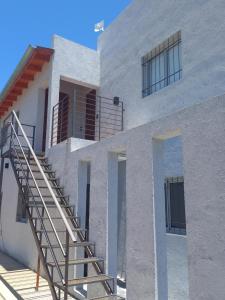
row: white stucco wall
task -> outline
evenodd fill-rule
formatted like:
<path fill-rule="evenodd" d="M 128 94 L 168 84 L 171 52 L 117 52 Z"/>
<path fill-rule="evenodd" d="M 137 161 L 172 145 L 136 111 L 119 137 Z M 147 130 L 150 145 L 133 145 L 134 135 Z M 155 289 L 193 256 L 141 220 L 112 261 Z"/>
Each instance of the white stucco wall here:
<path fill-rule="evenodd" d="M 52 43 L 52 47 L 55 51 L 53 59 L 53 70 L 51 75 L 50 84 L 49 100 L 48 115 L 48 126 L 46 148 L 47 150 L 50 146 L 51 130 L 51 126 L 52 108 L 58 101 L 60 85 L 60 78 L 78 84 L 93 88 L 98 88 L 100 84 L 100 66 L 99 53 L 96 51 L 70 41 L 54 34 Z"/>
<path fill-rule="evenodd" d="M 48 88 L 49 83 L 49 79 L 51 71 L 51 61 L 49 64 L 45 64 L 41 72 L 36 75 L 34 81 L 30 82 L 27 89 L 24 89 L 22 95 L 18 96 L 18 99 L 5 115 L 2 121 L 3 123 L 5 118 L 9 115 L 12 109 L 15 111 L 19 111 L 19 118 L 22 123 L 36 126 L 36 135 L 35 137 L 36 143 L 35 145 L 37 153 L 41 151 L 43 130 L 44 105 L 45 95 L 44 93 L 46 88 Z"/>
<path fill-rule="evenodd" d="M 19 116 L 22 123 L 24 123 L 36 126 L 36 137 L 35 148 L 36 152 L 41 152 L 42 142 L 43 128 L 45 89 L 49 88 L 48 126 L 47 135 L 47 147 L 50 137 L 52 108 L 58 101 L 60 78 L 71 80 L 76 83 L 84 83 L 89 87 L 99 87 L 99 56 L 97 52 L 57 36 L 53 36 L 53 47 L 55 52 L 49 64 L 45 64 L 41 72 L 37 74 L 34 81 L 29 84 L 28 88 L 24 90 L 22 95 L 18 97 L 17 102 L 13 105 L 12 109 L 21 112 Z M 24 263 L 35 268 L 37 256 L 35 251 L 33 251 L 33 238 L 30 232 L 29 224 L 16 223 L 16 212 L 18 193 L 18 188 L 14 176 L 11 169 L 4 172 L 1 220 L 5 238 L 5 246 L 4 250 Z M 77 140 L 71 147 L 78 147 L 91 143 L 87 141 Z M 58 155 L 57 160 L 61 157 Z M 8 221 L 11 225 L 9 226 Z"/>
<path fill-rule="evenodd" d="M 160 1 L 154 0 L 133 0 L 129 6 L 120 15 L 100 36 L 98 44 L 98 49 L 100 53 L 101 67 L 101 94 L 108 96 L 120 96 L 124 102 L 125 108 L 125 128 L 132 128 L 139 125 L 202 101 L 214 96 L 223 94 L 225 90 L 224 80 L 225 70 L 222 63 L 225 59 L 225 43 L 224 39 L 225 23 L 225 0 L 206 0 L 202 1 L 188 0 L 164 0 Z M 183 76 L 181 80 L 145 98 L 142 98 L 142 77 L 141 58 L 180 29 L 181 31 Z"/>
<path fill-rule="evenodd" d="M 5 160 L 6 163 L 9 163 L 9 169 L 4 169 L 3 186 L 2 190 L 3 194 L 1 210 L 1 226 L 0 247 L 1 251 L 5 252 L 19 261 L 25 265 L 30 267 L 35 270 L 37 266 L 37 258 L 38 256 L 36 247 L 29 223 L 16 222 L 17 207 L 18 195 L 18 189 L 16 180 L 12 169 L 9 160 Z"/>
<path fill-rule="evenodd" d="M 16 216 L 18 196 L 18 186 L 12 169 L 9 161 L 5 159 L 5 162 L 9 162 L 10 169 L 4 169 L 3 184 L 3 191 L 1 213 L 1 227 L 2 234 L 0 237 L 0 248 L 26 265 L 27 265 L 34 269 L 37 263 L 37 253 L 29 223 L 24 223 L 16 222 Z M 35 125 L 36 127 L 36 141 L 35 148 L 37 152 L 40 152 L 42 144 L 44 104 L 44 91 L 48 86 L 48 81 L 51 70 L 51 63 L 49 64 L 45 64 L 41 73 L 37 74 L 33 82 L 30 83 L 28 89 L 24 90 L 22 95 L 18 97 L 17 101 L 11 109 L 19 112 L 19 117 L 21 122 L 26 124 Z"/>
<path fill-rule="evenodd" d="M 155 141 L 163 140 L 178 135 L 182 135 L 183 148 L 187 229 L 187 246 L 189 289 L 189 300 L 215 300 L 225 298 L 224 284 L 225 270 L 223 266 L 225 246 L 224 230 L 225 210 L 223 198 L 225 191 L 224 181 L 225 145 L 224 135 L 225 121 L 225 96 L 213 98 L 205 103 L 186 109 L 160 120 L 154 121 L 125 132 L 106 140 L 69 153 L 63 163 L 71 166 L 64 175 L 65 184 L 71 186 L 73 179 L 74 187 L 72 192 L 74 204 L 78 203 L 78 167 L 79 161 L 89 161 L 91 165 L 91 188 L 90 239 L 96 242 L 96 255 L 108 257 L 108 218 L 109 196 L 108 191 L 112 189 L 107 178 L 112 170 L 109 163 L 109 153 L 125 151 L 127 156 L 126 210 L 127 218 L 126 241 L 127 281 L 127 300 L 166 299 L 166 286 L 167 270 L 166 259 L 167 253 L 166 248 L 165 219 L 163 218 L 164 200 L 163 174 L 159 165 L 162 153 L 154 154 Z M 179 281 L 176 276 L 173 281 L 179 287 Z M 153 183 L 153 175 L 157 177 L 157 182 Z M 174 292 L 170 278 L 169 287 Z"/>

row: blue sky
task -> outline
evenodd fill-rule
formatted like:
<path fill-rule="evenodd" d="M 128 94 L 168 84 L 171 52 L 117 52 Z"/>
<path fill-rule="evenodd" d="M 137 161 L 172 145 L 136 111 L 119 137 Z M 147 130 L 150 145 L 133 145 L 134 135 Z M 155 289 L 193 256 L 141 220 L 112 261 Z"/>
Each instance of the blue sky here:
<path fill-rule="evenodd" d="M 49 47 L 51 42 L 51 36 L 55 33 L 64 37 L 92 48 L 96 48 L 98 33 L 94 33 L 94 24 L 104 19 L 107 27 L 116 17 L 132 0 L 40 0 L 36 1 L 32 0 L 6 0 L 0 2 L 0 34 L 1 38 L 0 55 L 0 92 L 12 73 L 23 54 L 29 44 Z"/>

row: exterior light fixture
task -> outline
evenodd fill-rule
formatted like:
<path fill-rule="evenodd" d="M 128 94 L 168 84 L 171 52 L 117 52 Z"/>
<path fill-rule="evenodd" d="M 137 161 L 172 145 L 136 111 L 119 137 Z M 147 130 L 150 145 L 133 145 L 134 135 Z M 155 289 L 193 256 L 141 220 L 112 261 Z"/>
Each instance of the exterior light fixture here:
<path fill-rule="evenodd" d="M 118 106 L 120 101 L 120 98 L 116 96 L 113 98 L 113 104 L 116 106 Z"/>

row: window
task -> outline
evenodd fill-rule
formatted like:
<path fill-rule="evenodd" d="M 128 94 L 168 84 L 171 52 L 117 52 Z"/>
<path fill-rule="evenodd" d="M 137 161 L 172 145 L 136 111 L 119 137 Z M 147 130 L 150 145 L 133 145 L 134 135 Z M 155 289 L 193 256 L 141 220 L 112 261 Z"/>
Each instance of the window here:
<path fill-rule="evenodd" d="M 184 188 L 184 184 L 183 177 L 170 177 L 172 178 L 167 178 L 165 182 L 165 200 L 166 220 L 166 224 L 167 232 L 171 233 L 182 234 L 186 234 L 186 222 L 185 209 Z"/>
<path fill-rule="evenodd" d="M 142 58 L 142 62 L 143 82 L 142 96 L 145 97 L 167 86 L 180 79 L 181 79 L 182 75 L 181 49 L 181 32 L 179 31 L 168 39 Z"/>
<path fill-rule="evenodd" d="M 17 211 L 16 220 L 17 222 L 21 222 L 25 223 L 27 220 L 26 208 L 23 200 L 23 196 L 20 191 L 20 189 L 18 195 Z M 26 187 L 24 185 L 23 189 L 25 190 L 26 198 L 28 195 L 28 191 Z"/>

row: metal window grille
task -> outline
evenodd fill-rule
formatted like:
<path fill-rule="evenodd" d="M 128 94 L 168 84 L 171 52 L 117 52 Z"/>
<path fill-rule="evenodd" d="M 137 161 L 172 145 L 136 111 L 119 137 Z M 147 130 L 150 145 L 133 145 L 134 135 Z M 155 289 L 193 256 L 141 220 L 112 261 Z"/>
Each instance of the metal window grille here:
<path fill-rule="evenodd" d="M 185 235 L 186 233 L 186 220 L 185 209 L 184 186 L 184 178 L 182 177 L 171 177 L 165 179 L 165 201 L 166 223 L 166 228 L 168 233 L 171 233 Z"/>
<path fill-rule="evenodd" d="M 142 92 L 142 96 L 145 97 L 171 84 L 176 81 L 181 79 L 182 75 L 182 68 L 181 45 L 181 32 L 179 31 L 155 48 L 149 53 L 142 58 L 142 79 L 143 85 Z"/>

